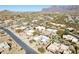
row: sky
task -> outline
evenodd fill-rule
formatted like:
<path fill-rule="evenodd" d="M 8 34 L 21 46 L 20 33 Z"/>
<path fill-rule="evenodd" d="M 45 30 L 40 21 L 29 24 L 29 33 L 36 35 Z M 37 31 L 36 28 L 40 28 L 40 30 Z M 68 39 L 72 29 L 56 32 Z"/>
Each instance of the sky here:
<path fill-rule="evenodd" d="M 43 8 L 47 8 L 51 6 L 47 5 L 0 5 L 0 10 L 4 10 L 17 11 L 39 11 L 43 9 Z"/>

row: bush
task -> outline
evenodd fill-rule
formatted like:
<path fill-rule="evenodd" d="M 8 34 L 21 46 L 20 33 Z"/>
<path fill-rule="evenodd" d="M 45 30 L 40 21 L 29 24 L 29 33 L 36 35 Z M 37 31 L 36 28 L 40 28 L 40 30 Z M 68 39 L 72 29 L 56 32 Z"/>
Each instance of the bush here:
<path fill-rule="evenodd" d="M 61 29 L 57 31 L 57 33 L 62 39 L 64 32 L 64 31 L 65 30 Z"/>
<path fill-rule="evenodd" d="M 37 42 L 35 40 L 31 40 L 29 41 L 30 43 Z"/>
<path fill-rule="evenodd" d="M 67 29 L 65 29 L 64 34 L 65 35 L 69 34 L 69 30 Z"/>
<path fill-rule="evenodd" d="M 33 31 L 33 36 L 38 35 L 40 35 L 40 32 L 36 31 L 34 33 Z"/>
<path fill-rule="evenodd" d="M 38 51 L 42 53 L 46 52 L 44 51 L 46 50 L 42 47 L 38 48 Z"/>
<path fill-rule="evenodd" d="M 52 36 L 51 42 L 54 43 L 52 42 L 57 42 L 57 43 L 61 42 L 61 37 L 57 35 L 53 36 Z"/>
<path fill-rule="evenodd" d="M 65 35 L 69 34 L 69 30 L 67 29 L 63 30 L 65 29 L 61 29 L 57 31 L 57 33 L 60 37 L 61 36 L 62 39 L 64 34 Z"/>
<path fill-rule="evenodd" d="M 24 31 L 20 29 L 17 29 L 16 32 L 19 33 Z"/>

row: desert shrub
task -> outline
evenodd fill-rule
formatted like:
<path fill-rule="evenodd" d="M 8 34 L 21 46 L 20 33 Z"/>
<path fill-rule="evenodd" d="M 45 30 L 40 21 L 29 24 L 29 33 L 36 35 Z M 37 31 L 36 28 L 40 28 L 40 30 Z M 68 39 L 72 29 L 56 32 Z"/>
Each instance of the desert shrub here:
<path fill-rule="evenodd" d="M 61 36 L 62 39 L 64 34 L 65 35 L 69 34 L 70 31 L 67 29 L 61 29 L 57 31 L 57 33 L 60 37 Z"/>
<path fill-rule="evenodd" d="M 57 33 L 62 39 L 64 32 L 64 31 L 65 30 L 61 29 L 57 31 Z"/>
<path fill-rule="evenodd" d="M 76 31 L 73 33 L 79 35 L 79 31 Z"/>
<path fill-rule="evenodd" d="M 75 54 L 76 53 L 75 49 L 73 45 L 70 45 L 69 48 L 72 52 L 73 53 Z"/>
<path fill-rule="evenodd" d="M 57 42 L 57 43 L 61 42 L 62 39 L 61 38 L 59 35 L 53 35 L 50 41 L 53 43 L 53 42 Z"/>
<path fill-rule="evenodd" d="M 44 51 L 46 50 L 42 47 L 38 48 L 38 51 L 42 53 L 46 52 Z"/>
<path fill-rule="evenodd" d="M 17 28 L 16 32 L 19 33 L 23 31 L 24 30 L 18 29 Z"/>
<path fill-rule="evenodd" d="M 15 16 L 17 17 L 21 17 L 21 15 L 19 14 L 17 15 Z"/>
<path fill-rule="evenodd" d="M 40 35 L 40 32 L 39 31 L 35 31 L 34 33 L 33 31 L 33 35 Z"/>
<path fill-rule="evenodd" d="M 70 41 L 64 39 L 63 38 L 62 43 L 68 46 L 72 44 Z"/>
<path fill-rule="evenodd" d="M 37 42 L 35 40 L 31 40 L 29 41 L 30 43 Z"/>
<path fill-rule="evenodd" d="M 69 30 L 67 29 L 64 30 L 64 35 L 65 35 L 69 34 Z"/>

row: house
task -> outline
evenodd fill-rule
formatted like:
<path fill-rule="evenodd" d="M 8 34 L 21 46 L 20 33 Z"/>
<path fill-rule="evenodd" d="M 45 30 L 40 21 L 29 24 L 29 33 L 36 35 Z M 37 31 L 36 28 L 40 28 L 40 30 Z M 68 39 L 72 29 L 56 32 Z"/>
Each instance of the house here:
<path fill-rule="evenodd" d="M 66 25 L 62 24 L 50 23 L 53 25 L 59 27 L 66 27 Z"/>
<path fill-rule="evenodd" d="M 56 29 L 51 29 L 49 28 L 44 31 L 42 32 L 46 35 L 56 34 L 58 30 Z"/>
<path fill-rule="evenodd" d="M 70 28 L 66 28 L 71 32 L 75 30 L 75 29 L 71 27 Z"/>
<path fill-rule="evenodd" d="M 38 36 L 36 36 L 35 35 L 34 40 L 39 41 L 46 43 L 49 39 L 49 37 L 42 35 Z"/>
<path fill-rule="evenodd" d="M 47 50 L 55 54 L 62 54 L 63 53 L 64 54 L 68 54 L 72 52 L 69 50 L 69 46 L 66 46 L 66 45 L 54 42 L 54 43 L 49 45 L 47 48 Z"/>
<path fill-rule="evenodd" d="M 67 40 L 71 40 L 73 42 L 78 42 L 78 39 L 71 35 L 63 35 L 63 38 Z"/>
<path fill-rule="evenodd" d="M 28 30 L 25 30 L 26 34 L 30 36 L 32 36 L 34 34 L 32 33 L 36 31 L 32 29 Z"/>

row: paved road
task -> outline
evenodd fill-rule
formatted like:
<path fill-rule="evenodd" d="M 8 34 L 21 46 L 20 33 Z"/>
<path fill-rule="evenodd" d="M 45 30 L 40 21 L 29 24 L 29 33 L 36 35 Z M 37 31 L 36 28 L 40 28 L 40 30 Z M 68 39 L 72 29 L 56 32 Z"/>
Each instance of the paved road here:
<path fill-rule="evenodd" d="M 25 50 L 26 54 L 39 54 L 37 52 L 33 50 L 33 49 L 23 42 L 22 42 L 20 38 L 18 37 L 13 33 L 9 30 L 5 28 L 1 27 L 3 28 L 0 28 L 1 29 L 8 33 L 15 41 L 17 43 Z"/>

